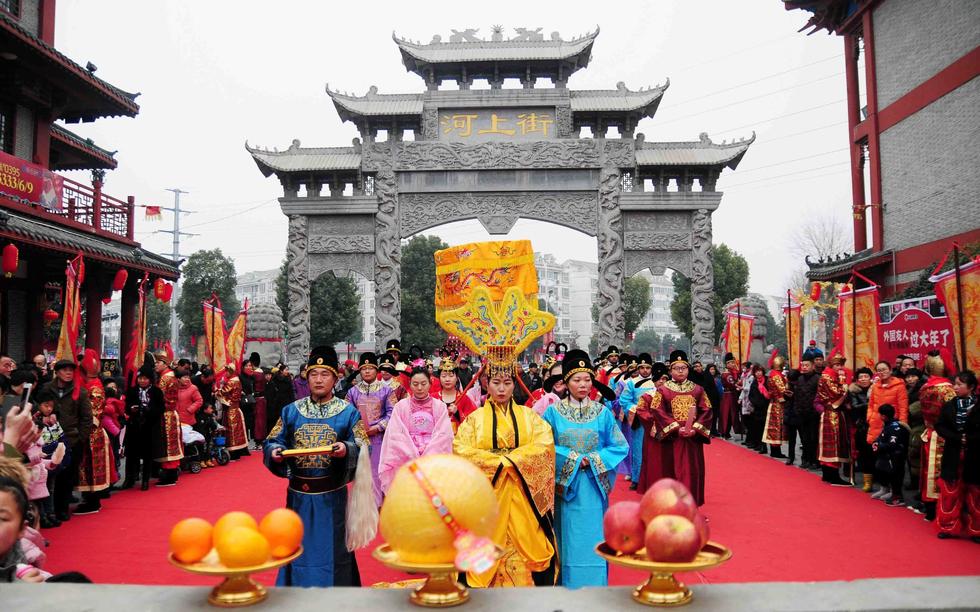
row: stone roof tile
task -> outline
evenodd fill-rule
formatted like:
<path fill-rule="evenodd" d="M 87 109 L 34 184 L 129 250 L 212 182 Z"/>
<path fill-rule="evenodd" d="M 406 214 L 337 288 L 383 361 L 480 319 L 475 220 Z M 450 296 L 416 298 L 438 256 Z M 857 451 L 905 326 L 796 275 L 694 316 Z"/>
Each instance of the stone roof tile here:
<path fill-rule="evenodd" d="M 246 142 L 246 149 L 251 155 L 264 175 L 268 176 L 278 171 L 288 172 L 305 171 L 356 170 L 360 168 L 361 154 L 353 147 L 301 148 L 298 140 L 294 140 L 292 146 L 284 151 L 271 151 L 250 147 Z"/>
<path fill-rule="evenodd" d="M 734 170 L 755 138 L 754 132 L 750 139 L 718 144 L 713 143 L 706 133 L 702 133 L 699 141 L 687 142 L 648 143 L 640 142 L 636 149 L 636 160 L 638 166 L 680 166 L 703 165 L 726 165 Z"/>
<path fill-rule="evenodd" d="M 427 45 L 400 38 L 393 33 L 392 37 L 402 53 L 420 62 L 432 64 L 501 61 L 516 61 L 531 60 L 550 61 L 569 59 L 581 54 L 590 48 L 599 32 L 597 27 L 595 32 L 567 41 L 556 38 L 545 40 L 469 40 L 461 42 L 442 42 L 437 37 Z"/>
<path fill-rule="evenodd" d="M 617 84 L 617 90 L 592 90 L 570 91 L 571 106 L 572 112 L 623 111 L 635 111 L 657 104 L 669 85 L 669 78 L 664 85 L 637 91 L 631 91 L 621 82 Z"/>

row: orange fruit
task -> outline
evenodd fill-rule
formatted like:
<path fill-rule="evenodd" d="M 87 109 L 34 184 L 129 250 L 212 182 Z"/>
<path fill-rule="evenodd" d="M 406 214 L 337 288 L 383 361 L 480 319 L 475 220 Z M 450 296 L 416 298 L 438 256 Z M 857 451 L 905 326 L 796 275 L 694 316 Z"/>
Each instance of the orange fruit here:
<path fill-rule="evenodd" d="M 169 538 L 170 549 L 176 559 L 183 563 L 193 563 L 199 561 L 209 553 L 212 547 L 212 525 L 202 518 L 186 518 L 175 524 L 171 531 Z"/>
<path fill-rule="evenodd" d="M 257 531 L 258 527 L 254 518 L 246 512 L 240 511 L 233 511 L 225 514 L 218 519 L 214 526 L 213 540 L 216 545 L 230 529 L 237 527 L 245 527 Z"/>
<path fill-rule="evenodd" d="M 269 558 L 269 544 L 265 537 L 257 531 L 247 527 L 237 526 L 229 529 L 224 533 L 222 538 L 216 542 L 215 548 L 221 561 L 226 567 L 233 568 L 250 567 L 265 563 Z"/>
<path fill-rule="evenodd" d="M 292 510 L 285 508 L 278 508 L 265 515 L 259 524 L 259 532 L 268 540 L 271 551 L 271 555 L 275 558 L 287 557 L 298 549 L 302 541 L 303 535 L 303 524 L 299 515 Z"/>

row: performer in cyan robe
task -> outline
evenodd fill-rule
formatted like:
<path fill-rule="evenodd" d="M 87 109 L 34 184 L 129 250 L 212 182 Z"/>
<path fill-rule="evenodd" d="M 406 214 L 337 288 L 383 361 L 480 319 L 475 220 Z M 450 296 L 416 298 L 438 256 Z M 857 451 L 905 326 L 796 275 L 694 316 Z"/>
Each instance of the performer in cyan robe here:
<path fill-rule="evenodd" d="M 841 478 L 840 467 L 852 465 L 851 448 L 849 428 L 845 418 L 845 412 L 848 395 L 847 391 L 849 382 L 844 367 L 846 360 L 842 355 L 835 355 L 831 360 L 831 367 L 825 368 L 818 381 L 816 398 L 814 404 L 816 410 L 820 413 L 819 454 L 818 458 L 823 472 L 823 481 L 835 486 L 849 486 L 853 483 Z"/>
<path fill-rule="evenodd" d="M 713 420 L 716 425 L 716 434 L 726 439 L 730 439 L 732 430 L 740 434 L 742 430 L 739 417 L 740 413 L 739 397 L 741 392 L 741 379 L 742 375 L 733 354 L 729 352 L 724 357 L 725 369 L 722 375 L 722 383 L 724 391 L 721 400 L 721 404 Z"/>
<path fill-rule="evenodd" d="M 430 393 L 430 385 L 427 369 L 414 367 L 410 376 L 410 396 L 395 405 L 380 448 L 378 474 L 381 489 L 386 494 L 399 468 L 410 461 L 429 454 L 452 454 L 454 433 L 447 405 Z"/>
<path fill-rule="evenodd" d="M 183 450 L 179 414 L 177 410 L 178 392 L 178 384 L 175 376 L 168 363 L 169 357 L 165 351 L 159 351 L 153 355 L 156 361 L 155 366 L 158 378 L 158 388 L 162 391 L 164 398 L 164 410 L 154 437 L 154 458 L 161 466 L 161 476 L 156 486 L 172 486 L 176 484 L 180 471 L 180 461 L 183 457 Z"/>
<path fill-rule="evenodd" d="M 602 402 L 589 399 L 592 388 L 598 388 L 607 401 L 615 395 L 608 388 L 594 380 L 595 373 L 586 352 L 576 349 L 567 353 L 562 363 L 562 378 L 569 390 L 569 397 L 547 408 L 543 417 L 554 433 L 556 457 L 556 483 L 555 522 L 560 564 L 559 583 L 567 588 L 608 585 L 608 564 L 594 552 L 594 545 L 604 539 L 602 522 L 615 481 L 617 465 L 625 459 L 630 448 L 613 414 Z"/>
<path fill-rule="evenodd" d="M 935 519 L 939 492 L 937 480 L 940 477 L 944 447 L 944 440 L 934 429 L 943 406 L 956 396 L 952 382 L 945 376 L 949 371 L 938 351 L 932 351 L 925 360 L 924 371 L 928 378 L 919 391 L 919 402 L 925 427 L 921 437 L 921 465 L 919 473 L 919 483 L 921 498 L 925 506 L 925 518 L 930 521 Z"/>
<path fill-rule="evenodd" d="M 531 409 L 516 403 L 513 399 L 516 373 L 514 355 L 499 357 L 483 356 L 484 367 L 490 367 L 487 402 L 467 417 L 460 426 L 454 441 L 454 452 L 478 466 L 492 482 L 499 505 L 499 522 L 492 540 L 505 551 L 491 569 L 481 574 L 466 573 L 466 581 L 472 587 L 554 585 L 557 578 L 553 524 L 553 511 L 555 491 L 555 447 L 551 427 Z"/>
<path fill-rule="evenodd" d="M 706 394 L 700 386 L 687 379 L 690 368 L 685 351 L 675 350 L 669 356 L 669 372 L 671 379 L 652 393 L 645 394 L 641 399 L 636 411 L 636 415 L 652 435 L 645 437 L 643 462 L 638 491 L 643 492 L 659 479 L 669 477 L 684 483 L 690 490 L 698 505 L 704 504 L 705 466 L 703 444 L 710 443 L 710 427 L 712 410 Z"/>
<path fill-rule="evenodd" d="M 623 389 L 619 396 L 619 408 L 622 415 L 622 422 L 623 432 L 630 445 L 629 466 L 629 477 L 631 481 L 630 490 L 637 490 L 641 471 L 644 430 L 639 419 L 636 419 L 636 407 L 643 394 L 655 388 L 655 382 L 652 377 L 653 363 L 650 353 L 641 353 L 637 359 L 637 365 L 634 375 L 625 382 Z"/>
<path fill-rule="evenodd" d="M 785 400 L 787 392 L 787 380 L 782 371 L 785 362 L 783 358 L 774 352 L 769 364 L 771 368 L 767 378 L 766 386 L 768 390 L 770 401 L 764 425 L 762 443 L 770 445 L 770 456 L 777 458 L 785 458 L 781 450 L 781 446 L 785 440 L 783 420 Z"/>
<path fill-rule="evenodd" d="M 378 468 L 383 437 L 392 413 L 393 403 L 390 398 L 392 388 L 379 379 L 378 359 L 373 352 L 361 353 L 358 370 L 361 379 L 349 389 L 345 398 L 358 409 L 370 440 L 370 456 L 373 475 L 376 503 L 379 508 L 383 500 L 383 494 L 378 475 Z"/>
<path fill-rule="evenodd" d="M 115 471 L 115 464 L 108 435 L 102 425 L 102 419 L 106 397 L 104 387 L 99 379 L 100 363 L 97 353 L 91 349 L 86 349 L 80 367 L 83 378 L 81 384 L 88 394 L 92 417 L 92 428 L 86 444 L 82 444 L 83 452 L 79 466 L 78 483 L 75 489 L 81 492 L 83 502 L 76 507 L 73 514 L 88 514 L 100 512 L 102 494 L 118 477 Z"/>
<path fill-rule="evenodd" d="M 228 443 L 227 448 L 233 461 L 250 454 L 248 448 L 248 439 L 245 418 L 240 406 L 242 395 L 242 386 L 240 378 L 236 373 L 234 364 L 226 364 L 225 373 L 219 388 L 215 393 L 215 399 L 221 404 L 228 435 Z"/>
<path fill-rule="evenodd" d="M 333 390 L 338 378 L 338 359 L 333 347 L 316 347 L 309 356 L 307 374 L 311 395 L 287 405 L 264 443 L 264 464 L 274 475 L 289 479 L 285 505 L 299 514 L 304 523 L 303 555 L 279 571 L 277 586 L 327 587 L 334 586 L 360 586 L 359 572 L 353 551 L 370 543 L 376 534 L 378 514 L 374 501 L 372 476 L 368 451 L 369 441 L 358 410 L 348 402 L 334 396 Z M 314 454 L 284 457 L 283 450 L 320 449 Z M 349 494 L 347 485 L 352 480 L 354 484 Z"/>

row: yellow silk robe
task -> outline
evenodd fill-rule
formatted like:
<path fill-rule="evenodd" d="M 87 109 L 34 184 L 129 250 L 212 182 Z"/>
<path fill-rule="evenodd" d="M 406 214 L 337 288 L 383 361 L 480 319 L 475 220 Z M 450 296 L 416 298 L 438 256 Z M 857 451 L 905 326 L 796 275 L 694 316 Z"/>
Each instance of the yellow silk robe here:
<path fill-rule="evenodd" d="M 505 551 L 493 568 L 482 574 L 467 573 L 467 583 L 473 587 L 506 586 L 533 586 L 531 572 L 540 572 L 548 569 L 555 554 L 551 521 L 555 491 L 555 450 L 552 428 L 531 409 L 512 402 L 509 407 L 495 407 L 489 401 L 468 416 L 460 425 L 454 440 L 454 453 L 472 462 L 484 472 L 493 484 L 499 507 L 499 522 L 492 540 Z M 514 425 L 515 421 L 518 429 L 515 436 Z"/>

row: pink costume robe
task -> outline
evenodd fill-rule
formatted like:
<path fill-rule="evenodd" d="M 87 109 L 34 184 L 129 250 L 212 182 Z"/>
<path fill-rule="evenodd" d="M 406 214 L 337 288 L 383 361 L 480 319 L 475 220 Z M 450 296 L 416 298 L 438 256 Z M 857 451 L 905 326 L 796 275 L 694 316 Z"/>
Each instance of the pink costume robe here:
<path fill-rule="evenodd" d="M 378 467 L 378 479 L 382 491 L 386 494 L 399 468 L 405 464 L 423 455 L 440 454 L 452 454 L 454 433 L 446 405 L 440 400 L 431 397 L 426 400 L 419 401 L 410 396 L 400 401 L 394 406 L 381 446 Z"/>

